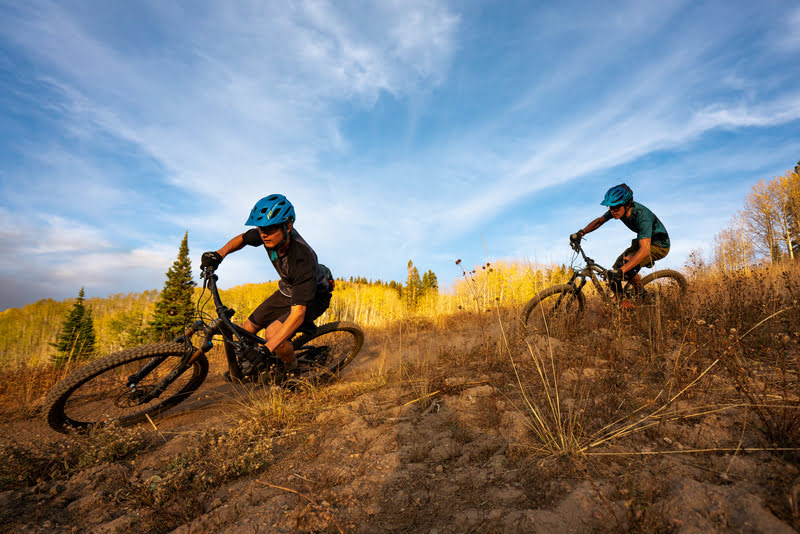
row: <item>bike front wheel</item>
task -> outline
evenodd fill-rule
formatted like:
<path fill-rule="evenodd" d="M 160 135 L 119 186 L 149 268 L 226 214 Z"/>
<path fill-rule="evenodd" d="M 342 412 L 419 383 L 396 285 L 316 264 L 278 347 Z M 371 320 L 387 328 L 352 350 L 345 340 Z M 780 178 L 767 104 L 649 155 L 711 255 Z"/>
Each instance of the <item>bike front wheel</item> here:
<path fill-rule="evenodd" d="M 145 400 L 145 396 L 155 388 L 180 362 L 187 352 L 187 346 L 181 343 L 167 342 L 143 345 L 106 356 L 88 364 L 68 376 L 51 390 L 45 401 L 44 413 L 49 425 L 56 431 L 65 432 L 70 428 L 85 429 L 95 425 L 114 423 L 124 426 L 130 426 L 157 415 L 184 400 L 203 383 L 208 373 L 208 361 L 204 355 L 198 358 L 170 383 L 162 393 L 153 399 Z M 147 364 L 157 358 L 163 360 L 133 387 L 128 386 L 128 378 L 137 373 Z"/>
<path fill-rule="evenodd" d="M 346 321 L 327 323 L 319 327 L 316 331 L 309 334 L 305 333 L 292 340 L 298 362 L 298 370 L 295 375 L 300 379 L 313 382 L 319 382 L 338 378 L 341 370 L 353 360 L 360 350 L 364 340 L 364 334 L 361 328 L 354 323 Z"/>
<path fill-rule="evenodd" d="M 525 304 L 522 316 L 523 325 L 530 331 L 545 333 L 549 335 L 579 319 L 584 307 L 584 298 L 582 293 L 575 290 L 575 287 L 569 284 L 561 284 L 546 289 L 540 292 Z"/>
<path fill-rule="evenodd" d="M 662 299 L 680 300 L 686 295 L 688 287 L 687 279 L 679 272 L 674 270 L 667 269 L 655 271 L 642 278 L 642 284 L 648 295 L 648 297 L 658 295 L 658 299 Z"/>

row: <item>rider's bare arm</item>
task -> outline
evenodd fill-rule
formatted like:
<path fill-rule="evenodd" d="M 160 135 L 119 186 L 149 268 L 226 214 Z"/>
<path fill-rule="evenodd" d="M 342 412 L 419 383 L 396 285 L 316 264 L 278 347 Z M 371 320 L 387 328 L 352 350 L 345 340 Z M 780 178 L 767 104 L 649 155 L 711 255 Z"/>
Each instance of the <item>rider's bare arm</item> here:
<path fill-rule="evenodd" d="M 268 336 L 266 345 L 269 350 L 273 351 L 285 341 L 289 339 L 294 332 L 302 325 L 306 311 L 306 306 L 302 305 L 293 305 L 290 309 L 290 314 L 280 327 L 274 333 L 267 332 Z"/>
<path fill-rule="evenodd" d="M 650 254 L 651 242 L 651 238 L 644 238 L 639 240 L 639 249 L 621 268 L 622 272 L 626 272 L 632 269 L 641 263 Z"/>
<path fill-rule="evenodd" d="M 583 234 L 587 234 L 597 229 L 603 225 L 606 221 L 604 217 L 600 216 L 592 221 L 582 230 Z"/>
<path fill-rule="evenodd" d="M 244 234 L 240 234 L 233 238 L 217 251 L 223 259 L 229 254 L 244 248 L 245 244 L 244 238 Z"/>

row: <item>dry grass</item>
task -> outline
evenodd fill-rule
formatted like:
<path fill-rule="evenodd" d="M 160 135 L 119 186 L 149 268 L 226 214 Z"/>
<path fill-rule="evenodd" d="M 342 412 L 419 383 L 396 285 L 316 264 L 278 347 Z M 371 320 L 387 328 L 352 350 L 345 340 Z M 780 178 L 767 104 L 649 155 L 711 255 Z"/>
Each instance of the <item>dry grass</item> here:
<path fill-rule="evenodd" d="M 319 415 L 337 411 L 369 392 L 395 390 L 402 392 L 386 402 L 397 411 L 370 415 L 375 421 L 426 416 L 430 408 L 471 387 L 489 385 L 498 393 L 459 419 L 458 442 L 501 427 L 507 419 L 497 406 L 510 404 L 526 428 L 514 435 L 513 449 L 524 458 L 553 462 L 566 458 L 590 466 L 608 457 L 633 455 L 741 453 L 756 450 L 779 450 L 797 454 L 800 419 L 800 305 L 800 269 L 792 265 L 763 268 L 748 275 L 703 277 L 691 280 L 689 297 L 682 301 L 661 301 L 627 311 L 590 299 L 581 322 L 558 325 L 559 338 L 530 334 L 515 327 L 521 306 L 504 306 L 489 295 L 490 281 L 474 284 L 475 295 L 468 308 L 430 318 L 407 318 L 368 334 L 376 353 L 374 366 L 345 382 L 326 387 L 244 388 L 232 399 L 234 423 L 230 431 L 204 431 L 195 442 L 158 469 L 158 476 L 131 482 L 118 498 L 159 510 L 162 525 L 177 525 L 196 515 L 209 495 L 223 484 L 267 470 L 276 462 L 276 448 L 302 442 L 319 430 Z M 39 479 L 65 478 L 82 467 L 133 458 L 165 439 L 144 425 L 134 430 L 112 429 L 66 440 L 64 448 L 19 448 L 8 442 L 0 449 L 1 481 L 10 487 L 33 484 Z M 758 436 L 713 446 L 694 445 L 678 449 L 664 446 L 665 428 L 690 425 L 721 414 L 735 419 Z M 21 413 L 32 414 L 35 401 L 57 378 L 52 369 L 17 369 L 4 376 L 3 405 L 23 405 Z M 308 503 L 322 503 L 316 493 L 301 493 Z M 460 376 L 459 388 L 447 379 Z M 219 353 L 211 361 L 225 361 Z"/>
<path fill-rule="evenodd" d="M 530 442 L 523 446 L 533 454 L 546 456 L 604 454 L 598 450 L 668 422 L 689 420 L 717 411 L 742 408 L 758 417 L 772 449 L 793 450 L 798 446 L 800 418 L 798 342 L 800 338 L 800 315 L 798 307 L 800 269 L 793 265 L 766 268 L 737 276 L 716 276 L 693 280 L 688 298 L 681 300 L 659 301 L 627 311 L 590 299 L 581 320 L 548 325 L 559 337 L 528 336 L 526 331 L 504 334 L 502 351 L 508 360 L 520 399 L 519 409 L 528 422 Z M 685 400 L 690 403 L 700 397 L 713 399 L 712 404 L 689 409 L 675 407 Z"/>
<path fill-rule="evenodd" d="M 33 366 L 21 366 L 0 372 L 0 413 L 6 417 L 31 417 L 36 415 L 41 407 L 46 393 L 57 383 L 81 365 L 73 363 L 62 366 L 55 366 L 48 364 Z"/>

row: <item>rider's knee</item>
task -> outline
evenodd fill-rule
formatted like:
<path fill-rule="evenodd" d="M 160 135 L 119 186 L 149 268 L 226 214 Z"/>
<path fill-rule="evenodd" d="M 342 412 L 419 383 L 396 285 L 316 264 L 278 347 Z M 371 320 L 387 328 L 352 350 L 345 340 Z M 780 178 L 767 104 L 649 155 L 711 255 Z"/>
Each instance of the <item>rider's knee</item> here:
<path fill-rule="evenodd" d="M 247 319 L 242 326 L 244 329 L 253 334 L 257 334 L 261 329 L 261 327 Z"/>

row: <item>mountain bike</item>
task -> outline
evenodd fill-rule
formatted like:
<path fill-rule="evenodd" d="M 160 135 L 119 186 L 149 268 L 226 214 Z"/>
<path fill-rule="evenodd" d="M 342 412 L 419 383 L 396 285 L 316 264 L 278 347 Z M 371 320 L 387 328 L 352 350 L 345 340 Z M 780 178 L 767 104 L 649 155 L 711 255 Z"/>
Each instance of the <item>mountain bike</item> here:
<path fill-rule="evenodd" d="M 320 384 L 338 377 L 341 370 L 356 357 L 365 339 L 361 328 L 352 322 L 343 321 L 302 327 L 291 341 L 299 367 L 290 373 L 282 372 L 283 367 L 278 360 L 265 346 L 266 341 L 232 322 L 235 311 L 222 303 L 217 286 L 218 277 L 210 266 L 202 270 L 203 289 L 197 303 L 197 319 L 184 333 L 170 342 L 145 344 L 106 356 L 90 363 L 70 374 L 50 391 L 45 400 L 43 412 L 50 427 L 63 433 L 72 428 L 80 430 L 97 425 L 114 423 L 123 426 L 130 426 L 156 416 L 187 399 L 206 379 L 209 367 L 207 355 L 216 342 L 223 342 L 231 380 L 296 387 L 304 383 Z M 203 311 L 204 305 L 213 299 L 216 317 Z"/>
<path fill-rule="evenodd" d="M 564 322 L 578 320 L 584 309 L 586 298 L 582 292 L 590 281 L 601 298 L 606 303 L 654 302 L 669 299 L 681 299 L 686 293 L 688 284 L 684 276 L 677 271 L 668 269 L 655 271 L 641 278 L 644 292 L 638 296 L 629 280 L 615 290 L 608 277 L 608 270 L 597 263 L 584 252 L 579 239 L 570 244 L 576 255 L 581 256 L 585 265 L 575 270 L 573 265 L 572 275 L 567 283 L 553 286 L 539 292 L 524 305 L 522 316 L 522 322 L 528 330 L 543 331 L 549 332 L 550 326 L 557 321 Z"/>

